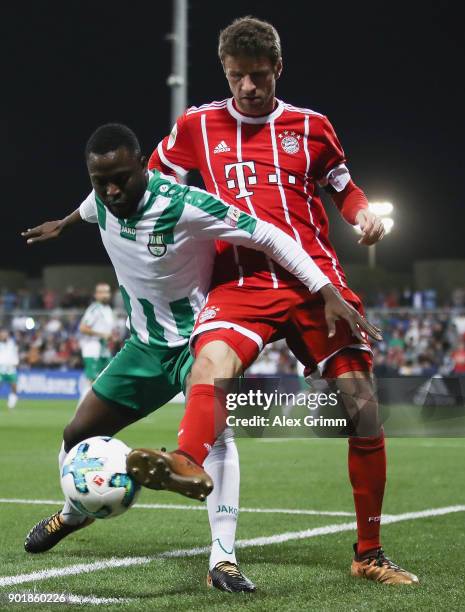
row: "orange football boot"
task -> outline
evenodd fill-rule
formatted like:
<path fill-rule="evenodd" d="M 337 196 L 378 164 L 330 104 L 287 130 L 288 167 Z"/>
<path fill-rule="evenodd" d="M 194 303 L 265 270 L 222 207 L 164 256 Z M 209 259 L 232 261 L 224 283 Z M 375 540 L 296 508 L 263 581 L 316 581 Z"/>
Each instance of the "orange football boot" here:
<path fill-rule="evenodd" d="M 127 456 L 127 471 L 140 485 L 151 489 L 172 491 L 203 502 L 213 489 L 213 482 L 211 478 L 203 468 L 192 461 L 186 456 L 177 452 L 166 452 L 166 449 L 133 449 Z"/>
<path fill-rule="evenodd" d="M 400 567 L 385 556 L 383 549 L 379 548 L 364 555 L 360 556 L 357 553 L 357 545 L 354 543 L 354 548 L 355 556 L 352 562 L 351 571 L 352 576 L 364 578 L 385 584 L 418 584 L 419 581 L 417 576 Z"/>

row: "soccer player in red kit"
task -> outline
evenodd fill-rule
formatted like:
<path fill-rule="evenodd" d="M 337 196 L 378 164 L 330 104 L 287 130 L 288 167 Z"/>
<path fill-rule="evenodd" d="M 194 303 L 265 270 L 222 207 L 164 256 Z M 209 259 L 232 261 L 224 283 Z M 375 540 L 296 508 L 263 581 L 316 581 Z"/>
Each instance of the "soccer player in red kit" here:
<path fill-rule="evenodd" d="M 369 211 L 365 194 L 351 179 L 344 152 L 329 120 L 323 115 L 305 108 L 299 108 L 275 98 L 275 86 L 283 68 L 279 35 L 271 24 L 248 16 L 235 21 L 220 33 L 219 55 L 233 98 L 190 108 L 179 118 L 170 135 L 162 140 L 150 158 L 149 167 L 183 176 L 191 169 L 199 169 L 208 190 L 227 202 L 284 230 L 304 248 L 352 306 L 363 314 L 363 307 L 357 295 L 348 288 L 344 273 L 328 235 L 328 220 L 318 192 L 321 187 L 327 190 L 346 221 L 362 228 L 361 244 L 374 244 L 384 236 L 382 221 Z M 358 536 L 351 574 L 387 584 L 419 582 L 417 578 L 385 557 L 380 541 L 380 521 L 386 474 L 385 446 L 382 428 L 376 430 L 376 435 L 363 436 L 363 419 L 377 420 L 377 407 L 373 390 L 371 349 L 344 321 L 337 321 L 328 334 L 322 298 L 310 294 L 300 283 L 262 254 L 245 248 L 219 243 L 214 279 L 207 303 L 199 315 L 191 341 L 196 358 L 192 371 L 192 385 L 185 414 L 180 427 L 178 452 L 186 455 L 201 466 L 215 439 L 214 414 L 214 379 L 237 377 L 253 362 L 265 344 L 279 338 L 285 338 L 290 349 L 305 366 L 308 374 L 318 370 L 325 378 L 335 379 L 344 396 L 348 413 L 354 415 L 359 427 L 349 439 L 349 471 L 357 517 Z"/>

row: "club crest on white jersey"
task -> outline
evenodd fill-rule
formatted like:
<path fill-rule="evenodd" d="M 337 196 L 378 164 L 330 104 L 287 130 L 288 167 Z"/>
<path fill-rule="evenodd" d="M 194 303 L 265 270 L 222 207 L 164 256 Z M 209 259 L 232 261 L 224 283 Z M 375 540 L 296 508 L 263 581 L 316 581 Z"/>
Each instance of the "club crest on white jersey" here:
<path fill-rule="evenodd" d="M 150 233 L 149 236 L 149 240 L 147 244 L 147 248 L 152 255 L 156 257 L 161 257 L 165 255 L 167 251 L 167 247 L 164 241 L 163 234 L 155 233 Z"/>

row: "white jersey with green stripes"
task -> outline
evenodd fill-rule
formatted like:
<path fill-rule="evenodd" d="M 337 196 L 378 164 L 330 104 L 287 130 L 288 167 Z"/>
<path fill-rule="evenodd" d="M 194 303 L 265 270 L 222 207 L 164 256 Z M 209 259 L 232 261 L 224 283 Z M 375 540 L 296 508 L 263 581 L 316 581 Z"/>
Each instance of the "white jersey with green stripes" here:
<path fill-rule="evenodd" d="M 108 335 L 112 332 L 115 326 L 115 321 L 113 311 L 111 306 L 97 302 L 93 302 L 86 310 L 81 320 L 82 323 L 89 327 L 95 332 Z M 106 343 L 103 339 L 96 336 L 81 334 L 80 341 L 80 346 L 83 358 L 93 358 L 97 359 L 101 357 L 106 357 L 110 356 Z"/>
<path fill-rule="evenodd" d="M 5 374 L 12 374 L 16 372 L 16 369 L 19 363 L 19 355 L 17 345 L 13 338 L 9 337 L 6 341 L 0 341 L 0 375 Z"/>
<path fill-rule="evenodd" d="M 197 316 L 203 306 L 209 289 L 215 253 L 215 240 L 220 239 L 263 251 L 299 278 L 314 292 L 329 282 L 307 254 L 288 235 L 269 224 L 253 217 L 199 189 L 178 184 L 173 179 L 154 170 L 149 172 L 147 189 L 136 213 L 129 219 L 117 219 L 104 205 L 94 190 L 80 206 L 80 214 L 84 220 L 99 224 L 102 240 L 114 267 L 128 315 L 131 332 L 137 336 L 141 342 L 156 346 L 175 347 L 187 344 Z"/>

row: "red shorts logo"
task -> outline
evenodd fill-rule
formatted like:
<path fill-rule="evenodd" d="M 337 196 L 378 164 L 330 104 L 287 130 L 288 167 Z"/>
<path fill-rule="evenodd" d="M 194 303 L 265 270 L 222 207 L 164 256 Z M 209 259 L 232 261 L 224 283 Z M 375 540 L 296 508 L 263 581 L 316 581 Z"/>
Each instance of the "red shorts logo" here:
<path fill-rule="evenodd" d="M 216 317 L 217 313 L 220 309 L 218 307 L 212 306 L 211 307 L 207 307 L 200 313 L 199 318 L 199 323 L 203 323 L 208 320 L 212 319 Z"/>

